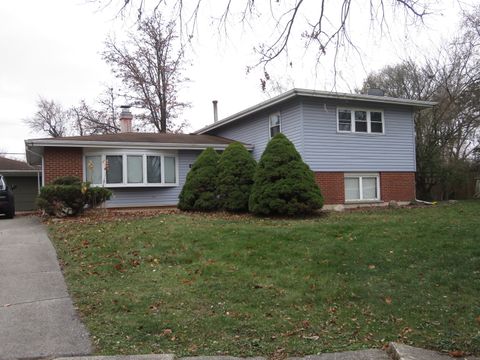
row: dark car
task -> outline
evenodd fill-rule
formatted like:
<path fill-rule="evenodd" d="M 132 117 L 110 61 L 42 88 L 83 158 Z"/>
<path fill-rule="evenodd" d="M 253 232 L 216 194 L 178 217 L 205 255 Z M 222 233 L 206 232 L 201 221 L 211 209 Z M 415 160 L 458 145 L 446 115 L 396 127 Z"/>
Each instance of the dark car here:
<path fill-rule="evenodd" d="M 8 218 L 13 218 L 15 215 L 14 197 L 11 186 L 9 187 L 4 177 L 0 174 L 0 214 L 4 214 Z"/>

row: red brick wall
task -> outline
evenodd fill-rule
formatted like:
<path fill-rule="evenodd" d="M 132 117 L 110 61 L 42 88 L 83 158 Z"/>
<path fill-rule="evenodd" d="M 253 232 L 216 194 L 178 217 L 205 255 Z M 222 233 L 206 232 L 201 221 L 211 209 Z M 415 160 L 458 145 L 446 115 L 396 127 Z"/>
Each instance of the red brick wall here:
<path fill-rule="evenodd" d="M 316 181 L 320 188 L 324 199 L 324 204 L 342 204 L 345 202 L 344 181 L 344 172 L 316 172 L 315 177 Z"/>
<path fill-rule="evenodd" d="M 402 201 L 409 201 L 415 199 L 415 172 L 380 172 L 380 190 L 381 200 L 387 202 L 391 200 Z M 320 188 L 326 205 L 335 204 L 345 204 L 344 176 L 344 172 L 316 172 L 315 177 L 316 181 Z"/>
<path fill-rule="evenodd" d="M 45 184 L 50 183 L 58 177 L 63 176 L 77 176 L 83 179 L 83 154 L 81 148 L 46 147 L 44 148 L 44 170 Z"/>
<path fill-rule="evenodd" d="M 402 201 L 409 201 L 415 199 L 416 196 L 415 191 L 415 172 L 380 172 L 380 179 L 381 197 L 383 201 L 387 202 L 391 200 Z"/>

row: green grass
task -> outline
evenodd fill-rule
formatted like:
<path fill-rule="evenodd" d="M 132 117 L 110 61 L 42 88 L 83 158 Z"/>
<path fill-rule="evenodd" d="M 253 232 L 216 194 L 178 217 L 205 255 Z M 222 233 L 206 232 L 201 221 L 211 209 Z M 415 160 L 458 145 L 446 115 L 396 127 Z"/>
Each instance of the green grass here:
<path fill-rule="evenodd" d="M 358 211 L 303 220 L 263 219 L 245 217 L 169 214 L 146 219 L 87 222 L 62 222 L 50 225 L 50 230 L 64 269 L 69 288 L 99 354 L 120 354 L 173 352 L 179 355 L 267 355 L 280 351 L 295 355 L 379 347 L 389 341 L 398 341 L 417 346 L 441 350 L 457 349 L 480 354 L 480 201 L 425 208 Z"/>

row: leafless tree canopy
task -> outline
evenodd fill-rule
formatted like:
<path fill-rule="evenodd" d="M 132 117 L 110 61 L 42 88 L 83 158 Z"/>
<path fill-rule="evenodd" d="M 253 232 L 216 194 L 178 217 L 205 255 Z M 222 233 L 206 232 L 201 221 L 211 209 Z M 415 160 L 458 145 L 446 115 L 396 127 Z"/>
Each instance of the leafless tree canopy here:
<path fill-rule="evenodd" d="M 118 120 L 116 98 L 112 88 L 108 88 L 97 100 L 94 105 L 89 105 L 85 100 L 81 100 L 78 105 L 65 108 L 59 103 L 53 100 L 47 100 L 41 97 L 37 103 L 37 111 L 34 116 L 23 121 L 33 130 L 41 132 L 52 137 L 57 137 L 79 135 L 89 135 L 115 133 L 120 131 Z"/>
<path fill-rule="evenodd" d="M 340 47 L 350 45 L 355 48 L 348 24 L 353 15 L 351 10 L 362 2 L 355 3 L 351 0 L 271 0 L 264 2 L 252 0 L 197 0 L 190 2 L 179 0 L 168 1 L 164 0 L 90 0 L 105 6 L 117 6 L 121 14 L 135 8 L 141 21 L 147 8 L 154 7 L 167 13 L 178 19 L 179 28 L 187 35 L 185 39 L 190 39 L 196 34 L 200 18 L 208 16 L 218 25 L 216 29 L 226 34 L 232 26 L 240 26 L 253 32 L 258 31 L 254 24 L 271 24 L 269 31 L 272 35 L 264 42 L 255 44 L 255 49 L 259 56 L 258 62 L 252 66 L 264 65 L 265 70 L 268 64 L 283 54 L 288 54 L 289 45 L 314 49 L 318 60 L 329 51 L 337 54 Z M 409 24 L 421 23 L 424 17 L 434 11 L 429 8 L 432 2 L 427 0 L 364 0 L 364 6 L 369 9 L 370 18 L 365 20 L 366 28 L 373 22 L 382 30 L 388 30 L 389 24 L 396 23 L 402 20 Z M 206 15 L 202 12 L 203 8 L 213 12 Z"/>
<path fill-rule="evenodd" d="M 441 182 L 451 182 L 465 177 L 465 165 L 471 162 L 480 142 L 480 7 L 472 13 L 465 15 L 461 33 L 439 52 L 437 56 L 426 60 L 424 64 L 418 64 L 411 60 L 407 60 L 397 65 L 387 67 L 379 72 L 369 75 L 365 81 L 363 91 L 370 87 L 383 88 L 388 96 L 437 101 L 438 105 L 433 109 L 420 112 L 415 117 L 416 134 L 417 180 L 418 193 L 425 195 L 429 193 L 432 187 Z"/>
<path fill-rule="evenodd" d="M 83 100 L 82 100 L 78 106 L 73 106 L 70 110 L 71 122 L 76 134 L 83 136 L 84 135 L 89 135 L 115 133 L 119 132 L 120 128 L 118 123 L 114 92 L 112 88 L 108 88 L 104 94 L 102 94 L 98 100 L 95 108 L 89 105 Z"/>
<path fill-rule="evenodd" d="M 68 112 L 64 110 L 60 104 L 56 103 L 52 100 L 48 100 L 44 98 L 40 97 L 37 103 L 37 112 L 30 118 L 25 119 L 24 121 L 33 131 L 42 132 L 52 137 L 59 137 L 64 136 L 67 134 L 69 119 Z"/>
<path fill-rule="evenodd" d="M 106 48 L 103 54 L 104 59 L 111 65 L 115 75 L 122 81 L 132 105 L 146 111 L 140 115 L 145 124 L 153 126 L 155 130 L 159 132 L 176 131 L 185 124 L 176 125 L 173 121 L 181 110 L 189 105 L 178 100 L 177 95 L 178 88 L 184 80 L 181 76 L 183 60 L 183 51 L 181 47 L 176 49 L 177 44 L 176 27 L 175 21 L 165 22 L 157 11 L 150 16 L 142 18 L 139 22 L 137 31 L 128 34 L 129 41 L 120 43 L 110 38 L 106 43 Z"/>

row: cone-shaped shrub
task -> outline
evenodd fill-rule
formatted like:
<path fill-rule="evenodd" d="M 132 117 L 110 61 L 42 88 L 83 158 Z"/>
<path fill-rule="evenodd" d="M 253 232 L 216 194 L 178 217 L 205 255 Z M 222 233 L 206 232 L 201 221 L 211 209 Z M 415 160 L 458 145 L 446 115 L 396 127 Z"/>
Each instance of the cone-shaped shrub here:
<path fill-rule="evenodd" d="M 187 211 L 212 211 L 218 208 L 218 202 L 216 194 L 216 188 L 218 168 L 218 162 L 219 156 L 215 150 L 211 148 L 207 148 L 201 153 L 192 166 L 187 176 L 186 181 L 180 194 L 179 199 L 178 208 Z"/>
<path fill-rule="evenodd" d="M 254 183 L 250 197 L 249 204 L 250 211 L 258 215 L 284 215 L 293 216 L 311 213 L 323 206 L 323 199 L 320 190 L 315 181 L 313 173 L 304 162 L 294 146 L 283 134 L 279 133 L 270 140 L 257 166 L 254 178 Z"/>
<path fill-rule="evenodd" d="M 238 143 L 232 143 L 226 149 L 220 157 L 218 168 L 218 176 L 217 191 L 220 208 L 232 212 L 243 212 L 248 211 L 248 203 L 251 190 L 256 163 L 252 156 L 242 144 Z"/>

